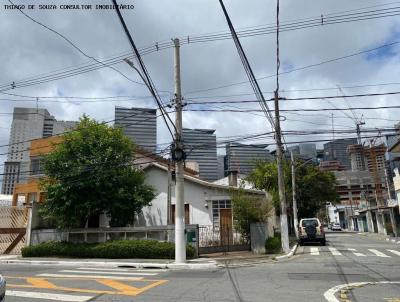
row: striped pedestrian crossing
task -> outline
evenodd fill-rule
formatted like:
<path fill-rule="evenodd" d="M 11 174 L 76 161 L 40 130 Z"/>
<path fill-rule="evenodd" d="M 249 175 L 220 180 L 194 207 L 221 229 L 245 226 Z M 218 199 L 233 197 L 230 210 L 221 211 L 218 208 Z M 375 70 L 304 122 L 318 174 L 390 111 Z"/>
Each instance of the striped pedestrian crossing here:
<path fill-rule="evenodd" d="M 347 256 L 349 255 L 357 257 L 371 257 L 390 258 L 400 256 L 400 251 L 391 249 L 377 250 L 379 249 L 368 249 L 362 250 L 354 248 L 347 248 L 325 247 L 309 247 L 305 246 L 298 249 L 296 254 L 310 255 L 316 257 L 324 255 L 339 256 L 337 257 L 343 256 Z"/>
<path fill-rule="evenodd" d="M 362 253 L 358 252 L 357 251 L 356 249 L 352 248 L 348 248 L 348 250 L 352 252 L 355 256 L 361 257 L 365 257 L 366 255 Z"/>

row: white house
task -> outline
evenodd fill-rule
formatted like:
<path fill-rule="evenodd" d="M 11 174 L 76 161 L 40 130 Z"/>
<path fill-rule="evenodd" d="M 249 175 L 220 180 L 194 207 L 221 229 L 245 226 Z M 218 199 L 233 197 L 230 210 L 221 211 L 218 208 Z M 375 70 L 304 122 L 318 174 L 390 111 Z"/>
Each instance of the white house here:
<path fill-rule="evenodd" d="M 202 226 L 210 226 L 219 227 L 221 220 L 225 217 L 229 217 L 232 222 L 232 209 L 231 198 L 229 192 L 230 189 L 238 189 L 227 185 L 221 185 L 205 181 L 186 173 L 184 177 L 185 211 L 185 219 L 187 224 L 198 224 Z M 153 162 L 142 168 L 146 175 L 146 183 L 152 186 L 156 192 L 156 196 L 151 205 L 144 208 L 137 220 L 136 225 L 141 226 L 153 226 L 166 225 L 168 212 L 167 208 L 168 200 L 168 168 L 162 164 Z M 175 186 L 172 180 L 171 185 L 172 224 L 174 219 L 175 197 Z M 266 198 L 265 192 L 253 189 L 245 189 L 245 193 L 258 196 L 261 198 Z"/>

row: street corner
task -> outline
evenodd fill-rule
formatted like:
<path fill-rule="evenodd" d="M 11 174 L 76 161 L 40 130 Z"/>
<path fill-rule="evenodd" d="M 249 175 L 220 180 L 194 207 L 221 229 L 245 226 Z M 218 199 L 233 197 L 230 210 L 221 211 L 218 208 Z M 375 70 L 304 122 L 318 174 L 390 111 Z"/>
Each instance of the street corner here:
<path fill-rule="evenodd" d="M 344 302 L 361 301 L 366 302 L 379 301 L 396 302 L 400 302 L 400 281 L 379 281 L 375 282 L 361 282 L 344 284 L 333 287 L 324 293 L 325 301 L 332 302 Z"/>

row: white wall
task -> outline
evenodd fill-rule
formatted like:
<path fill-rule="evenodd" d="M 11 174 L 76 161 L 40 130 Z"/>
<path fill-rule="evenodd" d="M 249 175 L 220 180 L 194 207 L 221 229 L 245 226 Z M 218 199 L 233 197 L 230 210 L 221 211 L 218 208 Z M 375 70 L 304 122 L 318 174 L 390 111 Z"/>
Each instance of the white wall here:
<path fill-rule="evenodd" d="M 230 199 L 228 188 L 224 189 L 210 187 L 190 181 L 185 178 L 185 196 L 184 198 L 185 204 L 189 204 L 190 224 L 208 225 L 212 225 L 212 200 L 226 199 Z M 156 197 L 152 202 L 151 206 L 143 208 L 142 214 L 139 215 L 135 225 L 142 226 L 148 226 L 167 225 L 167 172 L 156 167 L 150 167 L 145 170 L 146 178 L 146 183 L 154 187 L 156 191 Z M 172 188 L 172 204 L 175 204 L 175 187 L 173 184 Z"/>

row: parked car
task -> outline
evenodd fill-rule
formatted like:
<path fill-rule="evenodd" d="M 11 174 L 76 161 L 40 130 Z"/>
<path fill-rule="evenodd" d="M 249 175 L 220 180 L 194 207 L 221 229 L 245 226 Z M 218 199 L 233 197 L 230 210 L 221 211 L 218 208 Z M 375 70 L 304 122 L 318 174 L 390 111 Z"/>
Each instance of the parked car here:
<path fill-rule="evenodd" d="M 1 274 L 0 277 L 0 302 L 4 302 L 5 300 L 6 285 L 6 281 L 5 280 L 2 276 Z"/>
<path fill-rule="evenodd" d="M 304 218 L 306 219 L 301 219 L 299 225 L 299 244 L 302 245 L 306 242 L 320 242 L 322 246 L 326 244 L 326 239 L 324 229 L 318 218 Z"/>
<path fill-rule="evenodd" d="M 341 231 L 342 229 L 339 223 L 333 223 L 331 229 L 333 231 Z"/>

